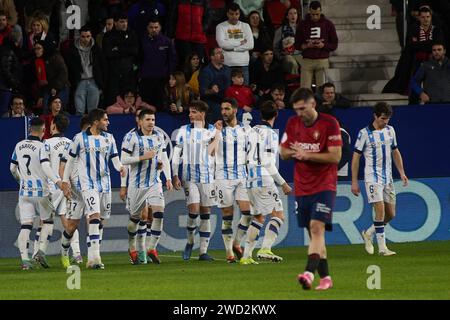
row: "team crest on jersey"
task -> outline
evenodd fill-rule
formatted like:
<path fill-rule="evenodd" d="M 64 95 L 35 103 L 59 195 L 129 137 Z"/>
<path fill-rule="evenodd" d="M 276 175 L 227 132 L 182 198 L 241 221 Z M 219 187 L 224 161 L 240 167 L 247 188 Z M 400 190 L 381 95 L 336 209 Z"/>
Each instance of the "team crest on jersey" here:
<path fill-rule="evenodd" d="M 314 131 L 313 133 L 313 137 L 316 141 L 317 140 L 320 138 L 320 132 L 318 131 Z"/>

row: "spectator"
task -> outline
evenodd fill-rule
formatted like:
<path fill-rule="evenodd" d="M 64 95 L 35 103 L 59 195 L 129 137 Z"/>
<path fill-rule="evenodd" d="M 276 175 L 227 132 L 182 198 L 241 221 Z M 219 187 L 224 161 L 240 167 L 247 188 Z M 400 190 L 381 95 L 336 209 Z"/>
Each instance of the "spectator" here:
<path fill-rule="evenodd" d="M 13 31 L 11 25 L 9 25 L 6 13 L 5 12 L 0 10 L 0 46 L 1 44 L 2 46 L 4 39 L 10 39 Z"/>
<path fill-rule="evenodd" d="M 184 67 L 184 71 L 185 79 L 188 80 L 187 83 L 191 90 L 194 95 L 198 97 L 199 95 L 199 85 L 198 78 L 201 64 L 199 55 L 195 53 L 191 53 L 186 59 Z"/>
<path fill-rule="evenodd" d="M 112 104 L 115 100 L 117 95 L 121 92 L 121 88 L 128 87 L 136 87 L 135 74 L 135 64 L 138 53 L 139 45 L 138 40 L 134 32 L 128 28 L 128 19 L 126 15 L 122 13 L 115 15 L 114 22 L 114 29 L 106 33 L 103 39 L 103 52 L 106 59 L 108 74 L 108 80 L 106 84 L 106 88 L 105 101 L 107 105 Z"/>
<path fill-rule="evenodd" d="M 8 38 L 4 40 L 3 45 L 0 45 L 0 114 L 3 114 L 8 108 L 13 92 L 18 90 L 20 86 L 21 80 L 22 70 L 21 65 L 13 49 L 14 46 Z"/>
<path fill-rule="evenodd" d="M 296 41 L 297 49 L 301 50 L 303 58 L 301 64 L 302 71 L 301 80 L 301 87 L 306 88 L 311 88 L 313 77 L 315 77 L 316 86 L 320 86 L 325 83 L 326 71 L 329 67 L 329 57 L 331 52 L 337 49 L 338 41 L 335 25 L 322 14 L 321 5 L 319 1 L 311 1 L 309 8 L 309 12 L 304 21 L 301 21 L 296 32 Z"/>
<path fill-rule="evenodd" d="M 51 124 L 55 116 L 59 114 L 62 114 L 68 117 L 70 117 L 68 113 L 62 110 L 62 103 L 61 99 L 57 96 L 53 96 L 48 100 L 48 104 L 45 109 L 49 109 L 48 113 L 40 116 L 41 119 L 44 120 L 45 124 L 45 132 L 43 138 L 44 139 L 50 138 L 51 134 L 50 130 Z"/>
<path fill-rule="evenodd" d="M 183 72 L 177 71 L 170 75 L 168 83 L 165 89 L 165 97 L 164 110 L 172 114 L 180 114 L 188 111 L 190 102 L 194 100 L 194 96 L 186 82 Z"/>
<path fill-rule="evenodd" d="M 278 62 L 274 59 L 274 55 L 272 47 L 268 47 L 262 50 L 262 54 L 256 62 L 254 66 L 251 70 L 250 79 L 251 86 L 253 91 L 256 95 L 260 97 L 268 94 L 273 83 L 283 83 L 283 73 L 281 67 Z"/>
<path fill-rule="evenodd" d="M 13 96 L 9 111 L 3 114 L 2 117 L 3 118 L 25 117 L 24 116 L 30 117 L 34 116 L 32 112 L 26 108 L 25 102 L 25 98 L 21 95 L 16 95 L 14 96 Z"/>
<path fill-rule="evenodd" d="M 259 102 L 259 106 L 261 106 L 264 102 L 269 101 L 274 101 L 277 106 L 279 110 L 280 110 L 284 109 L 288 107 L 288 103 L 286 100 L 285 89 L 284 85 L 274 83 L 276 84 L 273 84 L 268 95 L 263 96 L 261 100 Z"/>
<path fill-rule="evenodd" d="M 140 92 L 144 100 L 157 107 L 158 111 L 163 109 L 164 87 L 168 80 L 170 72 L 175 71 L 176 63 L 176 52 L 172 40 L 161 34 L 161 23 L 155 18 L 148 23 L 147 30 L 148 34 L 141 39 L 141 43 L 143 58 L 140 70 Z"/>
<path fill-rule="evenodd" d="M 264 10 L 266 11 L 269 18 L 274 29 L 278 29 L 282 24 L 286 16 L 286 10 L 293 6 L 299 10 L 300 8 L 299 0 L 266 0 L 264 6 Z"/>
<path fill-rule="evenodd" d="M 114 25 L 114 18 L 112 17 L 107 17 L 105 20 L 103 29 L 96 37 L 96 42 L 97 46 L 101 49 L 103 48 L 103 39 L 105 34 L 113 29 Z"/>
<path fill-rule="evenodd" d="M 201 60 L 203 60 L 205 55 L 205 45 L 207 41 L 205 31 L 208 25 L 209 14 L 206 0 L 178 0 L 172 1 L 170 18 L 170 22 L 168 26 L 168 36 L 174 39 L 180 64 L 183 63 L 188 55 L 194 52 L 198 54 Z"/>
<path fill-rule="evenodd" d="M 265 26 L 262 20 L 261 16 L 259 12 L 255 10 L 250 12 L 249 17 L 248 15 L 249 24 L 251 28 L 253 36 L 254 46 L 253 50 L 250 50 L 250 60 L 253 64 L 261 55 L 263 49 L 266 48 L 272 44 L 272 37 L 269 31 Z"/>
<path fill-rule="evenodd" d="M 52 46 L 56 49 L 57 45 L 55 38 L 52 33 L 49 33 L 49 28 L 48 19 L 40 14 L 35 16 L 31 17 L 30 21 L 31 29 L 24 44 L 24 49 L 28 51 L 25 58 L 30 58 L 33 54 L 34 46 L 37 41 L 45 41 L 50 50 Z"/>
<path fill-rule="evenodd" d="M 253 40 L 253 35 L 250 26 L 246 23 L 239 21 L 240 15 L 240 7 L 235 3 L 231 3 L 227 9 L 227 14 L 228 20 L 217 25 L 216 30 L 216 39 L 218 44 L 223 50 L 225 65 L 234 68 L 242 68 L 244 75 L 244 82 L 247 86 L 249 83 L 249 51 L 253 49 L 254 45 Z"/>
<path fill-rule="evenodd" d="M 209 19 L 208 24 L 205 31 L 207 39 L 207 43 L 206 45 L 205 52 L 209 54 L 213 48 L 218 46 L 216 39 L 216 26 L 227 19 L 226 15 L 227 5 L 234 0 L 207 0 L 208 4 L 207 4 L 209 12 Z"/>
<path fill-rule="evenodd" d="M 297 8 L 292 7 L 286 10 L 285 18 L 281 27 L 276 30 L 273 42 L 275 56 L 281 63 L 284 72 L 288 74 L 299 74 L 299 66 L 301 59 L 300 51 L 296 47 L 296 33 L 300 19 Z"/>
<path fill-rule="evenodd" d="M 138 108 L 150 109 L 156 112 L 156 108 L 144 102 L 134 89 L 126 89 L 122 94 L 116 97 L 116 103 L 108 107 L 105 111 L 109 114 L 134 114 Z"/>
<path fill-rule="evenodd" d="M 163 31 L 165 31 L 165 22 L 167 14 L 167 8 L 163 1 L 159 0 L 139 0 L 129 8 L 128 13 L 128 17 L 130 26 L 134 31 L 138 37 L 139 40 L 146 35 L 146 29 L 149 21 L 156 18 L 160 21 Z"/>
<path fill-rule="evenodd" d="M 334 115 L 334 111 L 336 108 L 345 109 L 350 108 L 351 104 L 350 100 L 335 92 L 335 87 L 333 83 L 327 82 L 320 88 L 320 96 L 316 97 L 317 104 L 316 111 Z"/>
<path fill-rule="evenodd" d="M 449 60 L 446 56 L 446 48 L 442 42 L 435 42 L 432 46 L 432 58 L 421 65 L 412 80 L 411 88 L 420 98 L 422 103 L 450 103 L 450 67 Z"/>
<path fill-rule="evenodd" d="M 209 120 L 212 121 L 221 119 L 220 105 L 226 90 L 230 86 L 231 78 L 231 70 L 228 66 L 224 65 L 224 55 L 221 48 L 213 48 L 210 53 L 210 63 L 200 70 L 199 78 L 200 94 L 201 99 L 209 105 L 210 109 Z"/>
<path fill-rule="evenodd" d="M 234 1 L 240 8 L 245 17 L 249 16 L 252 11 L 257 11 L 260 17 L 263 15 L 264 1 L 265 0 L 234 0 Z"/>
<path fill-rule="evenodd" d="M 233 69 L 231 72 L 232 85 L 227 89 L 225 93 L 225 97 L 229 97 L 233 98 L 237 101 L 238 107 L 242 109 L 246 112 L 251 112 L 254 105 L 256 101 L 252 91 L 250 87 L 244 85 L 244 81 L 243 74 L 242 70 L 238 69 Z"/>
<path fill-rule="evenodd" d="M 35 45 L 35 58 L 34 62 L 35 72 L 35 78 L 39 91 L 39 100 L 37 104 L 38 108 L 43 106 L 43 111 L 45 114 L 48 110 L 50 97 L 54 97 L 58 96 L 63 106 L 67 106 L 69 98 L 69 89 L 68 70 L 63 58 L 55 48 L 47 45 L 47 43 L 43 41 L 38 41 Z"/>
<path fill-rule="evenodd" d="M 13 26 L 17 25 L 18 19 L 18 15 L 16 9 L 16 7 L 13 0 L 1 0 L 0 3 L 0 11 L 4 12 L 7 18 L 8 25 Z"/>
<path fill-rule="evenodd" d="M 87 108 L 87 113 L 92 110 L 97 108 L 100 100 L 100 91 L 104 86 L 104 75 L 105 69 L 103 56 L 101 51 L 95 43 L 93 38 L 91 29 L 85 26 L 80 29 L 80 36 L 70 48 L 69 47 L 67 58 L 69 73 L 69 77 L 72 89 L 75 90 L 74 95 L 75 108 L 77 115 L 83 115 Z"/>

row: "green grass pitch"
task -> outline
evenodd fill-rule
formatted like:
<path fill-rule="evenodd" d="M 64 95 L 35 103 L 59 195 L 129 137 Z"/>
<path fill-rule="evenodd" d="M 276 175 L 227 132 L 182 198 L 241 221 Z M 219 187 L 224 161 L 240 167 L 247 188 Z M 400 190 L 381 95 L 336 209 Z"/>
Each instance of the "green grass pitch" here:
<path fill-rule="evenodd" d="M 219 250 L 211 251 L 211 255 L 220 259 L 213 262 L 201 262 L 194 259 L 185 263 L 181 258 L 179 252 L 162 254 L 163 263 L 159 265 L 150 264 L 134 266 L 130 264 L 126 253 L 103 254 L 103 261 L 106 266 L 106 270 L 86 270 L 82 265 L 81 272 L 81 290 L 67 290 L 66 283 L 69 276 L 61 266 L 58 256 L 48 257 L 52 268 L 23 271 L 19 269 L 19 259 L 0 259 L 0 300 L 9 299 L 156 299 L 164 300 L 181 299 L 212 299 L 216 300 L 229 299 L 272 299 L 276 300 L 337 299 L 450 299 L 450 241 L 390 244 L 390 248 L 396 251 L 398 255 L 390 257 L 370 256 L 366 254 L 362 245 L 329 246 L 328 250 L 330 270 L 334 283 L 334 288 L 326 292 L 304 291 L 297 283 L 296 276 L 305 267 L 306 247 L 275 248 L 274 252 L 284 257 L 284 261 L 280 263 L 263 262 L 259 265 L 243 266 L 236 264 L 227 264 L 223 258 L 225 253 Z M 368 290 L 367 279 L 372 275 L 367 273 L 367 268 L 372 265 L 379 265 L 381 273 L 381 290 Z"/>

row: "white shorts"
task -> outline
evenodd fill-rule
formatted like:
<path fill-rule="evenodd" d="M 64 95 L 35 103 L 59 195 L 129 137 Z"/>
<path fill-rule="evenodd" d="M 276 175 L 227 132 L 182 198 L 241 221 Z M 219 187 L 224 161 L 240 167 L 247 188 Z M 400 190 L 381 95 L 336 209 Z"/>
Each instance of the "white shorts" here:
<path fill-rule="evenodd" d="M 217 205 L 217 199 L 216 194 L 215 187 L 214 183 L 206 184 L 190 182 L 183 182 L 183 187 L 185 192 L 187 205 L 198 203 L 203 207 L 211 207 Z"/>
<path fill-rule="evenodd" d="M 251 212 L 252 215 L 268 215 L 275 211 L 283 211 L 283 206 L 278 189 L 275 185 L 271 185 L 271 186 L 256 188 L 247 189 L 250 202 L 251 206 L 253 209 Z"/>
<path fill-rule="evenodd" d="M 62 190 L 55 190 L 51 192 L 50 196 L 53 206 L 55 209 L 55 214 L 58 215 L 67 215 L 65 214 L 69 211 L 67 208 L 68 204 L 66 199 Z"/>
<path fill-rule="evenodd" d="M 80 220 L 83 216 L 85 212 L 85 202 L 82 195 L 81 191 L 75 188 L 73 189 L 72 190 L 72 197 L 68 204 L 68 209 L 66 214 L 66 218 L 69 220 Z"/>
<path fill-rule="evenodd" d="M 82 191 L 82 194 L 85 205 L 85 212 L 88 217 L 96 213 L 100 213 L 101 219 L 109 219 L 111 214 L 111 193 L 100 193 L 97 191 L 92 189 L 90 190 L 86 190 Z"/>
<path fill-rule="evenodd" d="M 374 183 L 365 183 L 367 196 L 368 200 L 369 203 L 384 202 L 392 204 L 396 204 L 396 196 L 394 187 L 393 183 L 388 183 L 390 184 L 385 185 Z"/>
<path fill-rule="evenodd" d="M 43 197 L 19 197 L 19 204 L 20 220 L 21 224 L 28 222 L 32 222 L 36 216 L 39 216 L 41 220 L 48 220 L 54 217 L 55 211 L 52 203 L 49 196 Z"/>
<path fill-rule="evenodd" d="M 164 208 L 165 204 L 163 191 L 162 184 L 159 183 L 154 185 L 149 188 L 136 188 L 132 187 L 128 188 L 127 197 L 127 204 L 126 206 L 132 218 L 140 219 L 141 213 L 145 206 L 159 206 Z"/>
<path fill-rule="evenodd" d="M 248 194 L 245 184 L 246 183 L 245 179 L 241 179 L 237 180 L 216 180 L 215 183 L 216 192 L 217 200 L 217 208 L 225 208 L 233 206 L 235 201 L 249 201 Z"/>

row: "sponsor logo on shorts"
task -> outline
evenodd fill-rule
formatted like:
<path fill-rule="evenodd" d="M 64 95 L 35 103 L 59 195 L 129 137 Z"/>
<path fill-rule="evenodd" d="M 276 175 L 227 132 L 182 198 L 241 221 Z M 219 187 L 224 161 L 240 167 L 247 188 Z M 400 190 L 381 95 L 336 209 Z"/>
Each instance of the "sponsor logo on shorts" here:
<path fill-rule="evenodd" d="M 331 212 L 331 208 L 329 208 L 329 207 L 322 203 L 317 203 L 316 211 L 319 212 L 320 212 L 328 214 Z"/>

